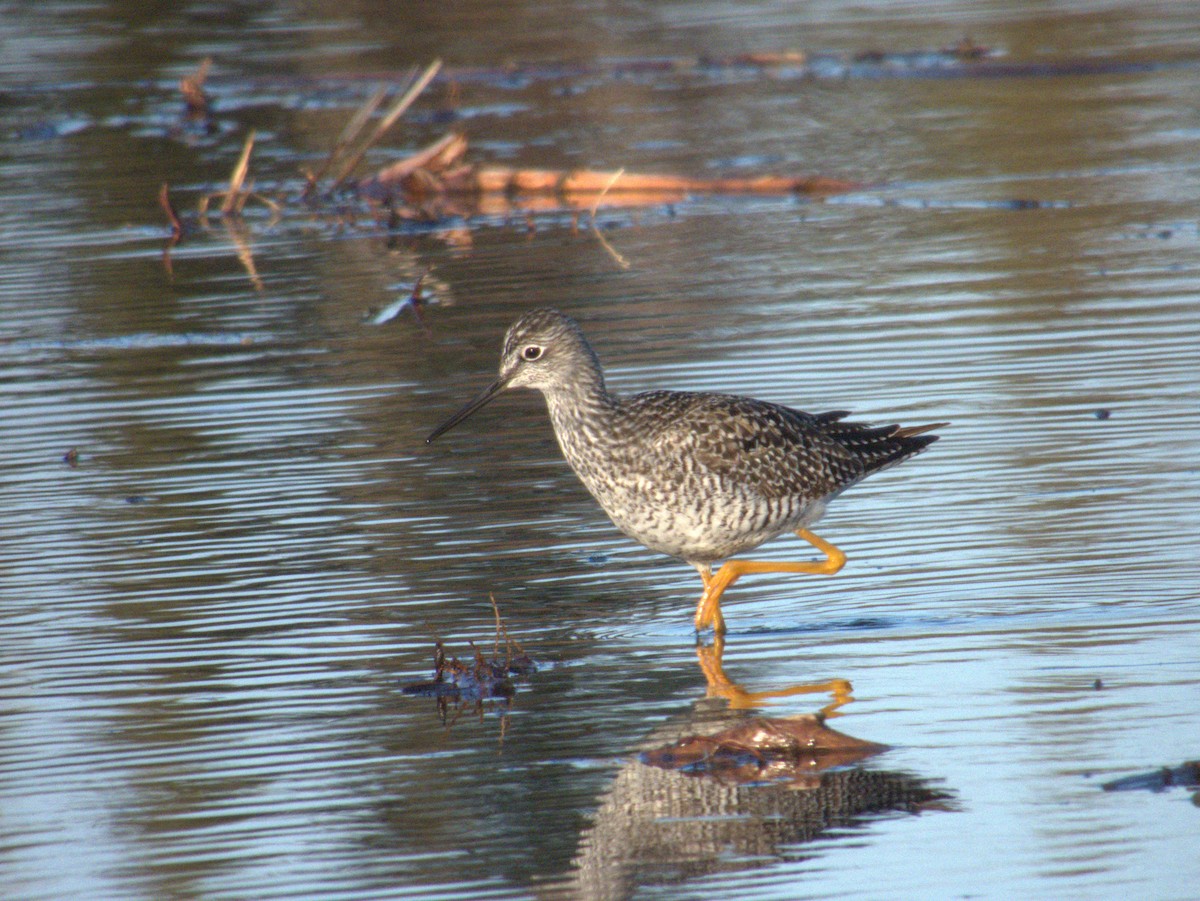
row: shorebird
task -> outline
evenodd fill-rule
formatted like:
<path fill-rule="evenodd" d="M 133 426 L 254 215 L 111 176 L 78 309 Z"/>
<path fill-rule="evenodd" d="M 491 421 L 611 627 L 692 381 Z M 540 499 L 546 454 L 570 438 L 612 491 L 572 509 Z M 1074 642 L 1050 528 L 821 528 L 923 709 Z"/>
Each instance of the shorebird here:
<path fill-rule="evenodd" d="M 506 331 L 497 380 L 430 434 L 428 444 L 509 388 L 528 387 L 543 393 L 558 444 L 572 469 L 620 531 L 652 550 L 684 560 L 697 569 L 705 586 L 693 619 L 697 630 L 726 631 L 719 599 L 741 575 L 773 572 L 835 574 L 847 560 L 843 551 L 809 531 L 831 500 L 865 477 L 913 456 L 938 438 L 928 432 L 947 424 L 870 426 L 846 421 L 844 410 L 812 414 L 753 398 L 708 392 L 652 391 L 622 398 L 607 391 L 602 365 L 576 322 L 554 309 L 536 309 L 523 315 Z M 826 559 L 815 562 L 769 562 L 732 559 L 789 530 L 821 550 Z"/>

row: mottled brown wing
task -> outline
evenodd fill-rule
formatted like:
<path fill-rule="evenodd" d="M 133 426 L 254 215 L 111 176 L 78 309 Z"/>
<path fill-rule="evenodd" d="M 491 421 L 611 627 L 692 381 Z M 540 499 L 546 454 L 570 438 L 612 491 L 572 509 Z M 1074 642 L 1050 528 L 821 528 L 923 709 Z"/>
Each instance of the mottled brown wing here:
<path fill-rule="evenodd" d="M 701 469 L 730 485 L 753 490 L 766 498 L 790 497 L 823 498 L 843 490 L 866 474 L 859 457 L 826 431 L 826 426 L 847 414 L 839 412 L 813 415 L 774 404 L 728 395 L 652 392 L 632 398 L 631 402 L 662 414 L 646 419 L 655 423 L 652 446 L 669 464 L 684 469 Z"/>

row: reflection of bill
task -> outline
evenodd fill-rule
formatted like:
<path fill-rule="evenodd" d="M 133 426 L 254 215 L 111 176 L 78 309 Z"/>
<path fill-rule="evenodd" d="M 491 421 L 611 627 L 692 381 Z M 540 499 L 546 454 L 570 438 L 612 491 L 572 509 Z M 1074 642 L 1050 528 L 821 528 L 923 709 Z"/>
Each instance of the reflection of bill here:
<path fill-rule="evenodd" d="M 550 896 L 609 899 L 634 896 L 639 886 L 676 884 L 717 872 L 732 872 L 807 856 L 799 846 L 831 829 L 859 824 L 875 813 L 945 809 L 953 794 L 931 787 L 926 780 L 909 774 L 853 765 L 887 750 L 885 746 L 859 739 L 826 727 L 822 713 L 779 718 L 755 716 L 738 707 L 728 694 L 743 701 L 753 696 L 724 679 L 714 686 L 714 673 L 720 671 L 720 648 L 712 647 L 705 671 L 710 697 L 696 703 L 686 715 L 663 724 L 617 774 L 581 840 L 569 878 L 545 892 Z M 848 694 L 849 684 L 836 679 L 819 690 Z M 804 692 L 787 688 L 774 696 Z"/>

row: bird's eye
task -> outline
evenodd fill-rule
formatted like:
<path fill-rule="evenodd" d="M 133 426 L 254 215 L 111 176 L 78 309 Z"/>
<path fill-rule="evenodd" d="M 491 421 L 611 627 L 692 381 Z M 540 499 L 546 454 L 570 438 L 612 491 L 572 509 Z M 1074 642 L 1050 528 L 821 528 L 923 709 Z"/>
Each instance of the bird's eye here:
<path fill-rule="evenodd" d="M 524 348 L 522 352 L 522 357 L 527 361 L 533 361 L 539 359 L 543 352 L 543 347 L 536 345 L 529 345 Z"/>

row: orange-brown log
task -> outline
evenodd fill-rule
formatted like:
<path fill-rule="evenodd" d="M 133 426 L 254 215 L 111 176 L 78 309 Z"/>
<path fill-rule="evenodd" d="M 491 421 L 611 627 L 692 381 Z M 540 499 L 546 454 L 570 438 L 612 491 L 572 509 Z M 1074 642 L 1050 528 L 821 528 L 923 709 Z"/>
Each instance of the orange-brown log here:
<path fill-rule="evenodd" d="M 475 169 L 473 190 L 484 193 L 501 192 L 511 193 L 606 194 L 668 193 L 677 194 L 716 193 L 765 195 L 808 194 L 829 194 L 849 191 L 862 187 L 862 183 L 822 176 L 766 176 L 750 178 L 728 178 L 706 179 L 683 176 L 608 172 L 585 170 L 574 171 L 521 169 L 506 167 L 480 166 Z M 455 183 L 464 190 L 469 181 Z"/>

